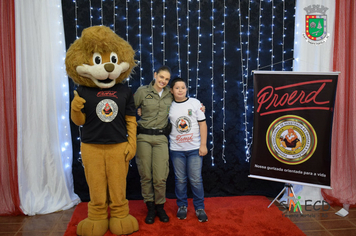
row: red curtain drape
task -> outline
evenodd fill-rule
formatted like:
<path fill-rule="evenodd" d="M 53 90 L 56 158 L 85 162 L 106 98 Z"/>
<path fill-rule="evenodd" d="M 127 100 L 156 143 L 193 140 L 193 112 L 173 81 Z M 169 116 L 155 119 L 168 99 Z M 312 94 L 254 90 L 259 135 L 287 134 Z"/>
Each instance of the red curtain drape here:
<path fill-rule="evenodd" d="M 0 71 L 1 75 L 0 84 L 0 105 L 0 127 L 1 125 L 0 141 L 0 215 L 16 215 L 23 214 L 20 208 L 20 203 L 18 187 L 17 168 L 17 133 L 16 110 L 16 71 L 15 38 L 15 10 L 14 1 L 0 1 L 0 57 Z"/>
<path fill-rule="evenodd" d="M 339 76 L 338 86 L 336 98 L 333 129 L 332 148 L 331 184 L 332 190 L 322 190 L 322 194 L 325 200 L 332 204 L 339 205 L 347 204 L 355 208 L 356 200 L 356 153 L 355 149 L 356 131 L 356 35 L 355 31 L 356 23 L 356 4 L 354 0 L 336 0 L 335 19 L 335 32 L 334 47 L 333 70 L 341 72 Z"/>

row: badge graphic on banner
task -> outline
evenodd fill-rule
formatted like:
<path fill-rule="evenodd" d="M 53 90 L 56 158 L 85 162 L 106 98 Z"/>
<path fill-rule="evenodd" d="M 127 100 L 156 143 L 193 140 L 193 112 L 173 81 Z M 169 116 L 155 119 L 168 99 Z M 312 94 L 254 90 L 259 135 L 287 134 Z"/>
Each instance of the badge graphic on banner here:
<path fill-rule="evenodd" d="M 311 124 L 307 121 L 301 117 L 293 115 L 287 115 L 278 118 L 272 122 L 267 131 L 266 138 L 266 143 L 271 154 L 279 161 L 286 164 L 291 165 L 296 165 L 304 162 L 308 160 L 313 154 L 317 146 L 317 136 L 315 131 Z"/>
<path fill-rule="evenodd" d="M 309 6 L 304 8 L 304 9 L 307 13 L 305 17 L 305 33 L 303 33 L 303 35 L 309 43 L 314 44 L 319 44 L 324 43 L 329 36 L 327 32 L 327 15 L 325 14 L 328 9 L 328 8 L 321 5 L 311 5 Z"/>

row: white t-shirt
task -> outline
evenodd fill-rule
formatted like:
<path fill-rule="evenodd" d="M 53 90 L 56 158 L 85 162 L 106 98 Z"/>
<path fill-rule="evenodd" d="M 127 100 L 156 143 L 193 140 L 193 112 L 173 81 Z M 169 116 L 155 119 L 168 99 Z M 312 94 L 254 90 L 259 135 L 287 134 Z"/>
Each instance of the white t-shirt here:
<path fill-rule="evenodd" d="M 204 113 L 199 109 L 202 107 L 201 102 L 197 99 L 193 98 L 189 98 L 183 102 L 177 102 L 173 101 L 170 108 L 169 114 L 169 118 L 172 125 L 172 130 L 170 134 L 170 149 L 176 151 L 188 151 L 192 150 L 199 149 L 200 145 L 200 133 L 198 121 L 204 121 L 206 118 Z"/>

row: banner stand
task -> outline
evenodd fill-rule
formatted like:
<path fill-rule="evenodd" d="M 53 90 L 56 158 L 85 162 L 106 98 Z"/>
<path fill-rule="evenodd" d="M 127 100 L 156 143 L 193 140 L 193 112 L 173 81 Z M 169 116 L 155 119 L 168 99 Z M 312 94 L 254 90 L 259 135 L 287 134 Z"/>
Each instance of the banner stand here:
<path fill-rule="evenodd" d="M 268 208 L 276 201 L 281 204 L 281 205 L 287 209 L 288 208 L 290 203 L 290 199 L 298 201 L 295 196 L 296 196 L 294 191 L 293 189 L 293 185 L 291 184 L 285 183 L 285 185 L 283 189 L 281 191 L 270 204 L 268 207 Z M 283 203 L 279 202 L 278 198 L 283 194 L 285 190 L 286 190 L 288 189 L 287 205 L 286 207 Z M 299 207 L 300 213 L 302 216 L 303 214 L 300 204 L 297 204 L 298 209 Z M 290 196 L 290 193 L 293 193 L 293 197 Z"/>
<path fill-rule="evenodd" d="M 272 203 L 278 199 L 285 191 L 289 191 L 287 195 L 289 211 L 293 205 L 294 210 L 302 210 L 300 203 L 301 196 L 296 196 L 292 184 L 308 185 L 323 188 L 330 188 L 331 150 L 331 140 L 335 98 L 339 72 L 301 72 L 279 71 L 253 71 L 254 103 L 253 138 L 251 152 L 249 177 L 280 182 L 285 184 L 283 189 Z"/>

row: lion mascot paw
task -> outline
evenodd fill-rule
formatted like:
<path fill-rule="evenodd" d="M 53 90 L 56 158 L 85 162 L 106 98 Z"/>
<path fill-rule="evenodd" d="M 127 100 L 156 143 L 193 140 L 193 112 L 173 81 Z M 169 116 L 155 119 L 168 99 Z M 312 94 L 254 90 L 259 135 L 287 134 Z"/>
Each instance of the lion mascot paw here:
<path fill-rule="evenodd" d="M 109 226 L 110 230 L 113 234 L 120 235 L 124 235 L 129 234 L 133 232 L 138 231 L 138 223 L 136 219 L 131 215 L 126 216 L 128 217 L 122 218 L 111 217 L 109 221 Z"/>
<path fill-rule="evenodd" d="M 76 125 L 81 126 L 81 157 L 83 162 L 85 175 L 89 187 L 90 201 L 88 205 L 88 217 L 80 222 L 77 228 L 77 234 L 85 236 L 100 236 L 105 234 L 108 229 L 114 234 L 118 235 L 125 234 L 131 234 L 139 229 L 138 222 L 129 212 L 128 200 L 126 198 L 126 180 L 130 160 L 136 155 L 136 112 L 132 92 L 123 82 L 129 77 L 137 64 L 134 58 L 135 53 L 129 43 L 117 35 L 109 28 L 105 26 L 93 26 L 83 30 L 82 35 L 68 49 L 65 61 L 67 74 L 78 86 L 71 104 L 71 119 Z M 110 208 L 110 219 L 108 212 Z"/>
<path fill-rule="evenodd" d="M 107 231 L 109 227 L 109 223 L 108 219 L 102 220 L 96 220 L 98 221 L 90 220 L 88 217 L 80 222 L 79 223 L 77 227 L 77 234 L 80 235 L 85 235 L 100 236 L 104 235 Z"/>

